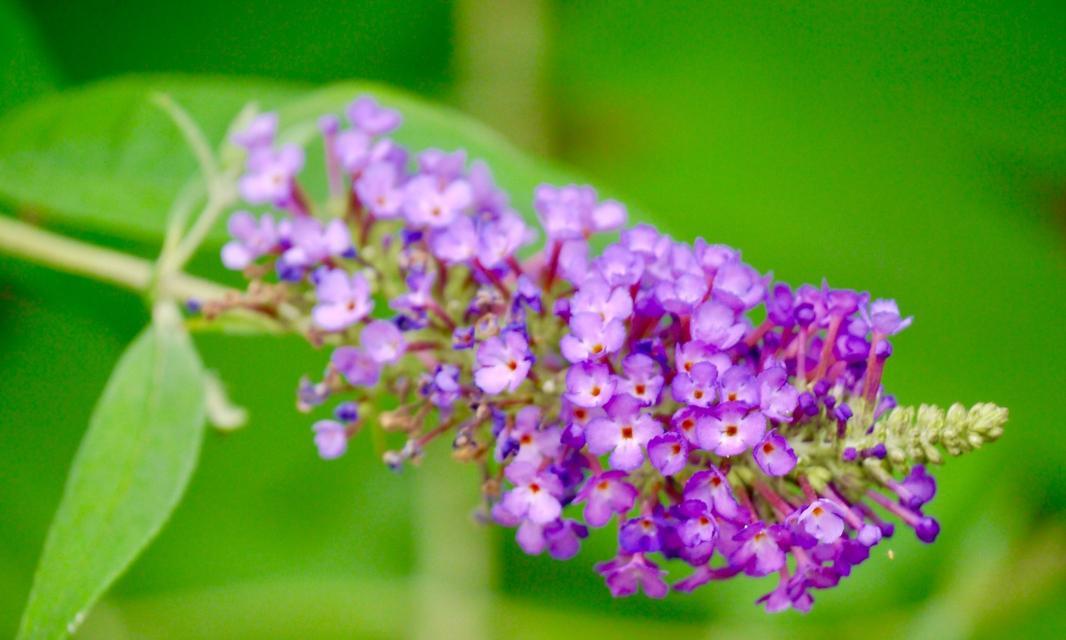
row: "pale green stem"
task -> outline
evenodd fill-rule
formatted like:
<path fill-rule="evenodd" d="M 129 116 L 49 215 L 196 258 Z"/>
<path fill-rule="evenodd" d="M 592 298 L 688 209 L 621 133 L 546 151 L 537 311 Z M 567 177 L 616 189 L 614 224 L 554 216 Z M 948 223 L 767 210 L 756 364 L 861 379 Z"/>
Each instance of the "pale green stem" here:
<path fill-rule="evenodd" d="M 492 601 L 492 547 L 488 528 L 473 521 L 472 513 L 478 502 L 480 480 L 474 465 L 460 465 L 450 458 L 450 449 L 446 437 L 432 444 L 421 467 L 409 470 L 417 474 L 417 503 L 415 512 L 419 514 L 420 526 L 416 527 L 416 543 L 419 573 L 417 577 L 419 594 L 412 637 L 420 639 L 461 638 L 476 640 L 491 636 L 489 627 Z"/>
<path fill-rule="evenodd" d="M 147 293 L 153 282 L 153 265 L 150 261 L 123 253 L 74 240 L 61 235 L 46 231 L 8 217 L 0 216 L 0 251 L 21 258 L 66 272 L 89 277 L 114 284 L 141 293 Z M 183 299 L 193 298 L 204 299 L 221 298 L 229 289 L 221 285 L 182 273 L 174 273 L 158 284 L 161 292 Z"/>

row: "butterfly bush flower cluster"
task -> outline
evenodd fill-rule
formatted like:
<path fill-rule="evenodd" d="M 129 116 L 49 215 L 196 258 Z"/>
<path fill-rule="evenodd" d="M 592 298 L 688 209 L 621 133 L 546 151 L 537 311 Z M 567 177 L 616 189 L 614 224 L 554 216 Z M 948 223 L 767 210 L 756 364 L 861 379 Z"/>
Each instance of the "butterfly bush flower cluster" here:
<path fill-rule="evenodd" d="M 277 117 L 263 114 L 233 140 L 248 152 L 239 188 L 249 210 L 233 213 L 222 262 L 252 280 L 247 292 L 203 305 L 210 318 L 239 307 L 269 316 L 331 353 L 323 374 L 301 380 L 297 392 L 299 409 L 319 415 L 309 434 L 322 459 L 339 458 L 362 429 L 381 429 L 394 445 L 383 458 L 394 469 L 419 460 L 432 440 L 447 439 L 456 458 L 481 468 L 485 517 L 515 530 L 516 542 L 527 553 L 573 558 L 592 528 L 617 530 L 617 554 L 595 566 L 612 594 L 659 597 L 737 576 L 777 576 L 776 586 L 759 600 L 770 611 L 811 608 L 813 591 L 835 586 L 901 525 L 924 542 L 934 542 L 941 527 L 926 510 L 937 489 L 925 466 L 999 436 L 1007 412 L 995 406 L 898 408 L 881 383 L 894 338 L 911 324 L 893 301 L 823 283 L 791 287 L 750 266 L 735 248 L 705 241 L 680 242 L 646 224 L 628 224 L 626 207 L 583 185 L 542 185 L 530 196 L 538 225 L 528 223 L 496 184 L 489 167 L 460 150 L 410 150 L 392 139 L 402 115 L 362 96 L 341 117 L 326 115 L 320 121 L 328 193 L 316 205 L 301 182 L 307 149 L 277 142 Z"/>

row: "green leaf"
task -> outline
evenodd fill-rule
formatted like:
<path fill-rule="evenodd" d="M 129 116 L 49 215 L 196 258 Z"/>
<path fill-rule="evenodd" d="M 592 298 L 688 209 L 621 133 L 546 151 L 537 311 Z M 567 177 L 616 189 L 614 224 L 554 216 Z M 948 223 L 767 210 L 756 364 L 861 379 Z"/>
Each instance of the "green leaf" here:
<path fill-rule="evenodd" d="M 296 95 L 296 86 L 216 78 L 130 77 L 106 81 L 50 95 L 17 107 L 0 118 L 0 197 L 19 208 L 32 210 L 48 219 L 77 227 L 154 241 L 162 238 L 169 208 L 179 192 L 195 174 L 196 164 L 175 125 L 148 99 L 154 91 L 166 91 L 192 113 L 212 141 L 221 139 L 230 120 L 253 98 L 269 106 Z"/>
<path fill-rule="evenodd" d="M 574 178 L 542 161 L 526 155 L 489 128 L 456 111 L 436 106 L 393 89 L 365 82 L 346 82 L 308 93 L 300 86 L 259 80 L 158 76 L 134 76 L 110 80 L 54 95 L 26 104 L 0 119 L 0 198 L 18 207 L 32 209 L 49 220 L 120 235 L 155 240 L 163 236 L 168 208 L 183 186 L 195 176 L 195 162 L 175 126 L 147 99 L 155 91 L 169 94 L 190 113 L 213 143 L 221 144 L 227 126 L 248 101 L 279 112 L 284 138 L 310 140 L 316 136 L 316 119 L 325 112 L 342 113 L 344 106 L 359 94 L 370 93 L 403 113 L 405 121 L 395 138 L 416 150 L 430 147 L 467 149 L 471 158 L 486 159 L 500 184 L 511 193 L 515 205 L 529 215 L 533 188 L 540 181 L 570 181 Z M 308 148 L 308 164 L 301 179 L 313 183 L 322 181 L 320 145 Z M 225 233 L 220 225 L 209 239 L 217 243 Z"/>
<path fill-rule="evenodd" d="M 196 464 L 204 428 L 204 383 L 202 366 L 188 336 L 179 329 L 153 325 L 144 330 L 122 356 L 103 393 L 73 463 L 57 513 L 50 528 L 21 625 L 19 638 L 58 638 L 74 631 L 87 611 L 158 532 L 179 501 Z"/>

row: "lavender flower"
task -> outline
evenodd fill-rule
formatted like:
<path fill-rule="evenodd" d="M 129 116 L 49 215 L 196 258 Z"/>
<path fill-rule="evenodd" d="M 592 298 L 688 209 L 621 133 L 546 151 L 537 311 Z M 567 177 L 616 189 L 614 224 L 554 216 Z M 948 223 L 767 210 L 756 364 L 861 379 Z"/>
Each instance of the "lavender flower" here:
<path fill-rule="evenodd" d="M 373 307 L 373 302 L 370 298 L 370 288 L 365 278 L 359 273 L 350 275 L 339 269 L 333 269 L 320 274 L 315 292 L 320 302 L 312 310 L 312 316 L 316 324 L 326 330 L 335 331 L 348 327 L 367 316 Z"/>

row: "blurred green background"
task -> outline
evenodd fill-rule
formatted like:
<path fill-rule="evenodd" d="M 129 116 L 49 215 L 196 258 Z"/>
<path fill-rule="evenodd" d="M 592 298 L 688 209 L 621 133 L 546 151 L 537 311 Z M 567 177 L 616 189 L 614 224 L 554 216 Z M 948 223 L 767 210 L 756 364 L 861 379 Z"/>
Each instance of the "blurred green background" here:
<path fill-rule="evenodd" d="M 792 283 L 821 281 L 896 298 L 916 324 L 898 340 L 886 381 L 903 403 L 994 401 L 1012 410 L 1002 441 L 938 470 L 941 491 L 931 509 L 944 524 L 938 544 L 923 547 L 904 530 L 836 590 L 818 594 L 813 613 L 767 616 L 751 602 L 774 584 L 744 579 L 661 601 L 611 599 L 590 566 L 611 554 L 611 532 L 601 532 L 569 563 L 522 556 L 507 531 L 478 529 L 467 517 L 476 495 L 475 479 L 439 455 L 415 473 L 391 474 L 380 465 L 365 438 L 341 461 L 325 464 L 315 457 L 306 420 L 292 408 L 298 375 L 320 370 L 324 358 L 297 340 L 197 338 L 206 362 L 227 380 L 233 397 L 252 411 L 251 425 L 235 434 L 209 433 L 189 494 L 163 532 L 106 597 L 78 635 L 85 638 L 554 637 L 644 637 L 674 633 L 696 637 L 1066 637 L 1066 434 L 1061 427 L 1066 305 L 1066 7 L 1060 2 L 810 3 L 372 1 L 139 3 L 0 0 L 0 111 L 45 92 L 123 73 L 150 71 L 248 75 L 317 83 L 346 78 L 377 79 L 458 107 L 492 124 L 520 146 L 571 165 L 681 238 L 703 237 L 741 247 L 754 266 Z M 0 256 L 0 637 L 12 636 L 73 454 L 109 370 L 147 317 L 136 296 Z M 192 265 L 201 276 L 226 278 L 209 253 Z M 113 237 L 105 242 L 147 256 L 157 248 Z"/>

